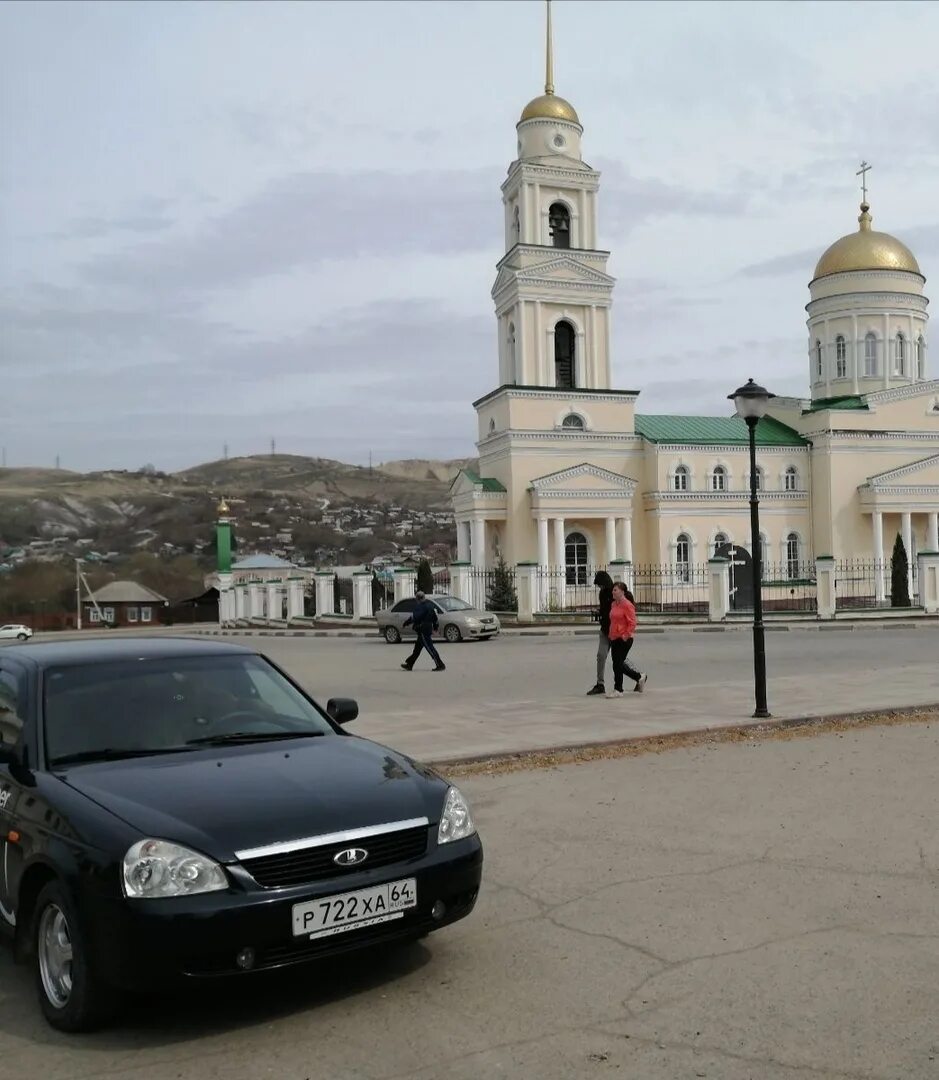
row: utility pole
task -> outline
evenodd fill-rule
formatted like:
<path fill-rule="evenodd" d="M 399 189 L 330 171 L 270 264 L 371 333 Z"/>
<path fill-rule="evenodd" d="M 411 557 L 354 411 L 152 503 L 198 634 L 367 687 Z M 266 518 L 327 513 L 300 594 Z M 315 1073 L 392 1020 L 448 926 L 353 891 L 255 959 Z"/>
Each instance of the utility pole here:
<path fill-rule="evenodd" d="M 270 452 L 271 456 L 275 456 L 276 452 L 276 442 L 274 438 L 272 438 L 270 444 Z"/>
<path fill-rule="evenodd" d="M 82 628 L 81 599 L 81 574 L 80 570 L 81 560 L 76 558 L 75 562 L 76 568 L 76 627 L 79 632 Z"/>
<path fill-rule="evenodd" d="M 55 470 L 59 472 L 60 466 L 60 456 L 56 454 L 55 461 Z"/>
<path fill-rule="evenodd" d="M 223 460 L 228 460 L 229 454 L 229 447 L 227 442 L 223 444 Z"/>
<path fill-rule="evenodd" d="M 6 469 L 7 465 L 7 453 L 6 448 L 4 445 L 2 448 L 2 468 Z"/>

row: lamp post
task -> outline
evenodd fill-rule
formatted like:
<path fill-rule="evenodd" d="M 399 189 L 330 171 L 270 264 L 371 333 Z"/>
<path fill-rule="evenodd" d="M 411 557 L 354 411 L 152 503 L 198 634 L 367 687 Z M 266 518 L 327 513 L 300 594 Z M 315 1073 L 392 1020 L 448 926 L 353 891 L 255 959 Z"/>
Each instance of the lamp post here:
<path fill-rule="evenodd" d="M 754 615 L 753 626 L 754 677 L 755 681 L 755 718 L 770 718 L 767 704 L 765 644 L 762 603 L 762 554 L 760 538 L 756 456 L 756 428 L 759 421 L 766 413 L 768 401 L 776 396 L 751 380 L 727 397 L 734 402 L 738 416 L 744 420 L 748 428 L 750 468 L 750 509 Z"/>

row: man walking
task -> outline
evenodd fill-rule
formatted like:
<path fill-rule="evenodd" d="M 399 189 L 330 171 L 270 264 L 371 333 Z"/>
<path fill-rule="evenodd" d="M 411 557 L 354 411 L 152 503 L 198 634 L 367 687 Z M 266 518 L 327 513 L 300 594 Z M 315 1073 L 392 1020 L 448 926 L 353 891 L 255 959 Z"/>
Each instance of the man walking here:
<path fill-rule="evenodd" d="M 434 671 L 444 671 L 445 667 L 432 641 L 432 633 L 438 629 L 437 611 L 434 604 L 426 599 L 425 593 L 419 590 L 414 593 L 417 603 L 412 613 L 404 623 L 404 628 L 412 624 L 417 637 L 413 651 L 407 661 L 401 664 L 402 669 L 411 671 L 422 650 L 426 650 L 435 663 Z"/>
<path fill-rule="evenodd" d="M 599 588 L 599 619 L 600 623 L 597 656 L 597 674 L 596 683 L 588 692 L 588 696 L 605 695 L 605 671 L 607 659 L 610 649 L 609 631 L 610 627 L 610 612 L 613 600 L 613 580 L 607 572 L 602 570 L 596 572 L 593 584 Z"/>

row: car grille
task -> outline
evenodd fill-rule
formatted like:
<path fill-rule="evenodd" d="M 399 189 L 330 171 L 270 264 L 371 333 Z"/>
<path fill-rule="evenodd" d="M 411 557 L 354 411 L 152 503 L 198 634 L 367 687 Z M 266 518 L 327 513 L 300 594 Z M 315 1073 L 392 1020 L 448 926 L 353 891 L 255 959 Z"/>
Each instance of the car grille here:
<path fill-rule="evenodd" d="M 418 858 L 426 852 L 428 833 L 427 826 L 421 826 L 367 838 L 352 844 L 348 842 L 331 844 L 243 860 L 242 865 L 263 888 L 276 888 L 304 884 L 353 872 L 368 870 Z M 368 858 L 363 862 L 350 867 L 341 867 L 333 861 L 335 855 L 351 846 L 358 846 L 368 851 Z"/>

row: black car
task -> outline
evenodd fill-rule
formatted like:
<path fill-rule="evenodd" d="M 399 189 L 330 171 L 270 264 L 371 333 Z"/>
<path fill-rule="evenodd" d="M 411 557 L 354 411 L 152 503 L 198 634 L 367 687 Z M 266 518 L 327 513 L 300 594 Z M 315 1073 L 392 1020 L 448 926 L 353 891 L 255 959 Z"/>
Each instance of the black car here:
<path fill-rule="evenodd" d="M 340 725 L 358 715 L 355 701 L 334 698 L 323 710 L 267 658 L 245 647 L 201 641 L 142 638 L 31 644 L 0 653 L 0 923 L 14 936 L 17 956 L 33 960 L 41 1008 L 53 1026 L 74 1032 L 105 1020 L 122 990 L 152 990 L 186 977 L 202 979 L 275 969 L 392 940 L 418 938 L 471 913 L 481 880 L 482 850 L 468 805 L 459 791 L 435 772 L 390 749 L 348 734 Z"/>

